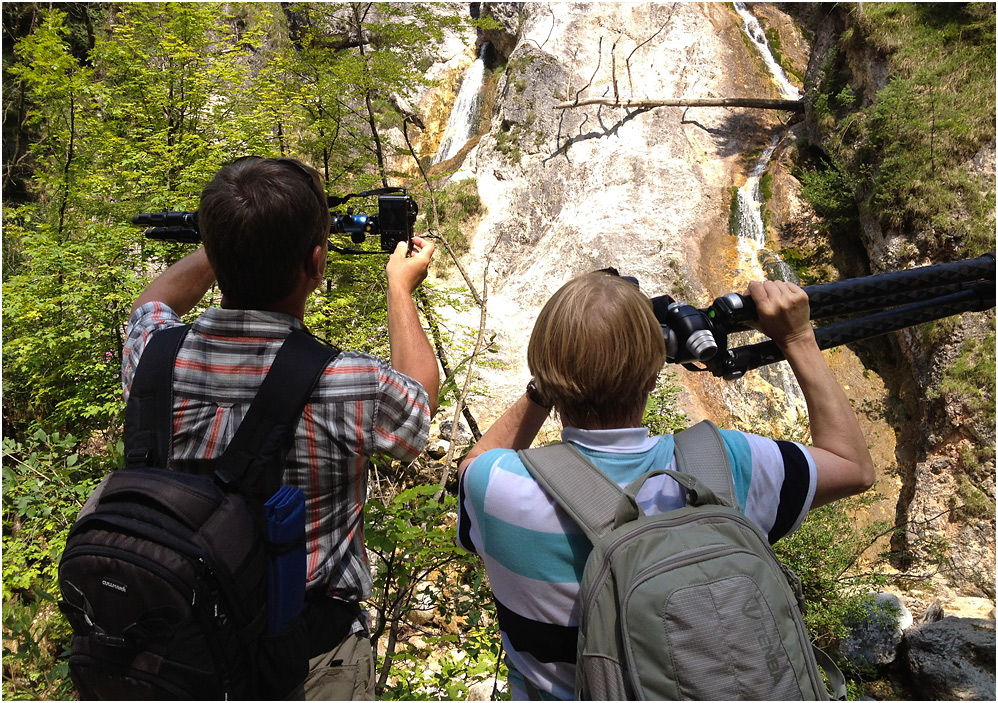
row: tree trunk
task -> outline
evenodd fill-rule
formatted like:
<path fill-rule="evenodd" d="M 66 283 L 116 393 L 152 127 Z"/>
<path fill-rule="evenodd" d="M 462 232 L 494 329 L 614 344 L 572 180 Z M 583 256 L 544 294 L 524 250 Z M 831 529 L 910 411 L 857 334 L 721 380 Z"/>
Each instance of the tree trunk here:
<path fill-rule="evenodd" d="M 637 108 L 672 107 L 736 107 L 798 111 L 804 111 L 804 101 L 798 100 L 751 98 L 703 98 L 669 99 L 619 100 L 608 97 L 597 97 L 563 102 L 555 105 L 555 109 L 565 109 L 596 104 L 616 107 Z"/>

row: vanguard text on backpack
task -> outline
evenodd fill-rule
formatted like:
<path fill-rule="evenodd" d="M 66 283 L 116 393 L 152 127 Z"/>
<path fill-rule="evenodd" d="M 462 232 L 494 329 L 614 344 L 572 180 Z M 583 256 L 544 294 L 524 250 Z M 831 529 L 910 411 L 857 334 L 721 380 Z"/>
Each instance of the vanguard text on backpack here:
<path fill-rule="evenodd" d="M 679 471 L 653 471 L 622 490 L 569 444 L 557 444 L 518 452 L 525 466 L 562 508 L 583 528 L 593 544 L 582 581 L 575 697 L 585 700 L 773 700 L 829 698 L 815 656 L 821 657 L 840 698 L 845 696 L 844 680 L 829 658 L 812 648 L 801 617 L 802 598 L 798 579 L 779 562 L 764 535 L 736 509 L 731 475 L 724 443 L 714 425 L 705 422 L 676 435 L 676 455 Z M 665 472 L 687 488 L 687 507 L 656 515 L 644 516 L 634 499 L 646 479 Z"/>
<path fill-rule="evenodd" d="M 307 632 L 300 616 L 305 582 L 303 500 L 299 490 L 280 486 L 286 456 L 300 415 L 321 372 L 337 352 L 298 330 L 289 335 L 226 451 L 219 459 L 166 468 L 172 439 L 172 373 L 175 358 L 188 327 L 163 328 L 152 336 L 141 358 L 126 409 L 126 468 L 111 473 L 91 496 L 71 530 L 59 567 L 62 607 L 74 629 L 69 661 L 73 681 L 84 699 L 270 699 L 283 697 L 300 685 L 307 674 Z M 267 542 L 263 503 L 269 497 L 292 499 L 282 507 L 301 514 L 289 545 Z M 282 631 L 268 631 L 268 615 L 272 624 L 280 619 Z"/>

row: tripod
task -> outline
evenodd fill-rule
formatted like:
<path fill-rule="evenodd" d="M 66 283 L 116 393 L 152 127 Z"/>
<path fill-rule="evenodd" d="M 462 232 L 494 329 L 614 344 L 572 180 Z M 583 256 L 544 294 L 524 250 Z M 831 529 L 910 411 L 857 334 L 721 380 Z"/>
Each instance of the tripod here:
<path fill-rule="evenodd" d="M 978 258 L 803 287 L 809 298 L 811 320 L 824 319 L 869 313 L 855 318 L 832 323 L 815 329 L 815 336 L 820 348 L 825 349 L 878 336 L 922 323 L 971 311 L 982 311 L 996 307 L 996 264 L 995 251 Z M 681 339 L 676 347 L 678 351 L 669 361 L 694 371 L 705 371 L 726 379 L 738 379 L 750 370 L 783 360 L 784 356 L 773 340 L 727 349 L 728 334 L 751 329 L 746 323 L 756 319 L 755 305 L 749 297 L 731 293 L 715 300 L 708 309 L 692 310 L 703 318 L 698 321 L 689 306 L 662 303 L 665 296 L 651 299 L 663 328 L 680 317 Z M 715 348 L 699 354 L 690 340 L 700 334 L 707 329 L 716 344 Z M 691 327 L 697 329 L 692 334 L 684 330 Z"/>

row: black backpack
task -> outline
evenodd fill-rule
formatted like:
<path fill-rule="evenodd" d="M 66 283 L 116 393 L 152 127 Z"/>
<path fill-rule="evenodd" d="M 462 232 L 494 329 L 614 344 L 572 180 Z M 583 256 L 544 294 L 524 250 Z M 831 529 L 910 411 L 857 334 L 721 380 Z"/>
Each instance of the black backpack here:
<path fill-rule="evenodd" d="M 302 685 L 308 671 L 307 630 L 301 614 L 305 582 L 303 498 L 299 490 L 280 485 L 285 463 L 299 417 L 321 373 L 338 351 L 322 344 L 303 331 L 291 332 L 224 454 L 212 461 L 169 462 L 172 436 L 172 375 L 175 358 L 189 326 L 178 326 L 157 331 L 149 341 L 138 366 L 126 410 L 126 468 L 112 472 L 93 493 L 71 529 L 59 566 L 60 606 L 74 629 L 68 661 L 72 678 L 83 699 L 272 699 L 285 697 Z M 290 494 L 300 507 L 300 527 L 282 544 L 269 540 L 264 504 L 270 498 Z"/>

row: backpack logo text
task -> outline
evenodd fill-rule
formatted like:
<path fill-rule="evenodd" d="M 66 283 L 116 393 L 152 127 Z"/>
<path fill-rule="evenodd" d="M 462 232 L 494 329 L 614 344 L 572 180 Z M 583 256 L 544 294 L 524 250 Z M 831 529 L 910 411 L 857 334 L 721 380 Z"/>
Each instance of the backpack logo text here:
<path fill-rule="evenodd" d="M 764 634 L 759 636 L 758 641 L 763 648 L 766 664 L 775 685 L 782 677 L 783 673 L 781 670 L 779 659 L 777 652 L 777 643 Z"/>
<path fill-rule="evenodd" d="M 102 579 L 101 583 L 104 587 L 122 594 L 127 595 L 128 590 L 127 585 L 123 584 L 107 579 Z"/>

